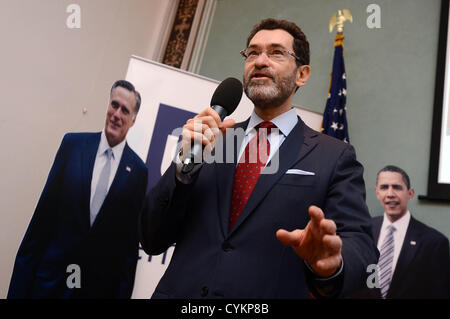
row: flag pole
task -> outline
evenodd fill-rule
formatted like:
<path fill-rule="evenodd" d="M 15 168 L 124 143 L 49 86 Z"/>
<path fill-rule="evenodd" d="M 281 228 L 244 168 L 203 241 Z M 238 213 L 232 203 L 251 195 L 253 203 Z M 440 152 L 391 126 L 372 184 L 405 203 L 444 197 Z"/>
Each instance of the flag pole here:
<path fill-rule="evenodd" d="M 327 102 L 325 107 L 322 125 L 322 133 L 335 137 L 348 143 L 349 139 L 346 116 L 346 77 L 343 57 L 344 53 L 344 23 L 347 21 L 353 22 L 352 15 L 348 9 L 342 9 L 332 14 L 329 23 L 329 32 L 331 33 L 335 26 L 337 33 L 334 42 L 335 53 L 334 54 L 332 71 L 330 75 L 330 81 Z"/>

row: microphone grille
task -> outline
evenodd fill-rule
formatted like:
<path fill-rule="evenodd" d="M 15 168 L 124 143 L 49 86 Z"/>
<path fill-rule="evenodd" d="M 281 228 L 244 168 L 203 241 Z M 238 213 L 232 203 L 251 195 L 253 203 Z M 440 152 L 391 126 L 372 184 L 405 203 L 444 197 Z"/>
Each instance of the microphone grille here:
<path fill-rule="evenodd" d="M 211 101 L 210 106 L 218 105 L 222 107 L 226 110 L 228 115 L 234 112 L 241 100 L 243 92 L 243 87 L 241 81 L 233 77 L 229 77 L 221 82 L 215 91 L 212 97 Z"/>

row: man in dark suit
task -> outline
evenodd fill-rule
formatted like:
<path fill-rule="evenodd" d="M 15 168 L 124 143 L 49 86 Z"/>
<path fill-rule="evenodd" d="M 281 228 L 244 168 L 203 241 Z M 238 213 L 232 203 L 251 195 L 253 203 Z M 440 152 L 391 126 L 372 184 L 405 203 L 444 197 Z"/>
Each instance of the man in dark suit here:
<path fill-rule="evenodd" d="M 183 128 L 182 151 L 148 195 L 141 216 L 140 236 L 143 249 L 150 254 L 159 254 L 176 242 L 176 247 L 169 265 L 153 294 L 153 298 L 309 298 L 311 293 L 316 296 L 333 297 L 346 295 L 364 284 L 367 264 L 376 263 L 378 256 L 370 231 L 370 218 L 365 202 L 365 189 L 362 175 L 363 169 L 356 159 L 353 147 L 342 142 L 314 131 L 305 125 L 292 107 L 292 99 L 297 89 L 305 84 L 310 74 L 308 41 L 298 26 L 285 20 L 265 19 L 255 26 L 248 38 L 247 49 L 242 51 L 245 60 L 244 81 L 245 92 L 254 104 L 254 111 L 247 121 L 235 125 L 232 119 L 221 121 L 217 113 L 209 107 L 187 122 Z M 182 163 L 193 140 L 202 142 L 208 152 L 213 149 L 215 157 L 222 148 L 226 154 L 234 146 L 232 156 L 223 155 L 223 159 L 235 158 L 230 162 L 217 161 L 199 164 L 188 174 L 183 174 Z"/>
<path fill-rule="evenodd" d="M 376 195 L 385 211 L 384 215 L 372 219 L 372 230 L 380 251 L 379 270 L 379 289 L 366 289 L 364 296 L 369 297 L 392 299 L 399 298 L 450 298 L 450 257 L 449 240 L 442 234 L 436 230 L 420 222 L 413 217 L 408 209 L 408 202 L 413 199 L 414 190 L 410 185 L 410 178 L 404 170 L 396 166 L 388 165 L 379 171 L 377 176 Z M 391 250 L 385 249 L 387 245 L 391 227 L 393 229 Z"/>
<path fill-rule="evenodd" d="M 65 135 L 58 151 L 44 188 L 17 255 L 7 298 L 130 298 L 132 292 L 138 253 L 137 221 L 145 194 L 147 179 L 147 169 L 142 161 L 126 143 L 126 134 L 135 121 L 140 105 L 140 95 L 129 81 L 120 80 L 114 83 L 110 93 L 110 98 L 104 131 L 97 133 L 70 133 Z"/>

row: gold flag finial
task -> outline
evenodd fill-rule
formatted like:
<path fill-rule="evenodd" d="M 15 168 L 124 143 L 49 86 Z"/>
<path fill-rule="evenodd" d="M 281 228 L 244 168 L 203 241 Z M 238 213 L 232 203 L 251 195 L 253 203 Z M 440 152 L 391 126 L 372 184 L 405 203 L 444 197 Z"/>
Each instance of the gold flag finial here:
<path fill-rule="evenodd" d="M 344 10 L 339 10 L 335 13 L 333 13 L 330 19 L 329 26 L 329 32 L 331 33 L 333 30 L 334 26 L 337 26 L 337 32 L 338 36 L 343 34 L 344 25 L 345 21 L 349 21 L 352 23 L 353 21 L 351 13 L 348 9 L 342 9 Z"/>

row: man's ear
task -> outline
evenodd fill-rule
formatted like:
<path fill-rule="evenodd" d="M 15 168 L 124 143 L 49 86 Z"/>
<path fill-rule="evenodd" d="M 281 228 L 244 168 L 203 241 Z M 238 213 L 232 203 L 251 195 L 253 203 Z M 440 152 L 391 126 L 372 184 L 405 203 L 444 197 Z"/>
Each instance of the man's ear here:
<path fill-rule="evenodd" d="M 380 201 L 382 200 L 381 197 L 380 193 L 379 195 L 378 187 L 376 185 L 375 190 L 377 199 Z"/>
<path fill-rule="evenodd" d="M 412 200 L 414 196 L 415 192 L 413 188 L 411 188 L 408 190 L 409 196 L 409 200 Z"/>
<path fill-rule="evenodd" d="M 296 83 L 297 87 L 301 87 L 305 85 L 310 76 L 311 72 L 311 67 L 308 65 L 303 65 L 297 68 Z"/>
<path fill-rule="evenodd" d="M 130 127 L 134 125 L 137 115 L 133 109 L 132 113 L 133 112 L 132 118 L 132 122 L 130 126 Z"/>

